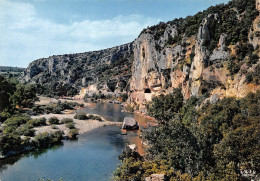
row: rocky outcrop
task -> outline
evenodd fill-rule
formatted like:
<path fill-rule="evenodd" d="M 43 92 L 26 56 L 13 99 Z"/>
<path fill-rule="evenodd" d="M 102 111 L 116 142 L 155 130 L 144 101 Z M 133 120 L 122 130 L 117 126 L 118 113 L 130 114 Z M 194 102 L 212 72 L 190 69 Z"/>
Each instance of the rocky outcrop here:
<path fill-rule="evenodd" d="M 126 90 L 126 85 L 131 75 L 130 71 L 132 60 L 132 43 L 123 45 L 103 50 L 83 53 L 73 54 L 59 55 L 55 55 L 48 58 L 44 58 L 36 60 L 29 64 L 28 68 L 24 72 L 23 80 L 29 82 L 38 83 L 43 84 L 53 82 L 53 83 L 58 82 L 67 83 L 78 86 L 86 87 L 95 83 L 99 90 L 102 87 L 108 91 L 112 91 L 105 84 L 110 81 L 121 82 L 126 82 L 120 90 Z"/>
<path fill-rule="evenodd" d="M 227 35 L 224 31 L 218 36 L 216 36 L 216 31 L 220 31 L 221 19 L 220 14 L 214 13 L 204 17 L 199 26 L 196 34 L 191 36 L 186 36 L 186 34 L 182 34 L 178 31 L 178 27 L 173 23 L 159 24 L 156 28 L 152 27 L 142 32 L 133 44 L 134 60 L 132 68 L 132 75 L 130 83 L 130 88 L 131 92 L 129 102 L 133 106 L 143 112 L 145 109 L 146 102 L 150 101 L 152 97 L 157 95 L 171 93 L 174 88 L 181 88 L 185 99 L 187 99 L 191 96 L 199 96 L 206 93 L 212 95 L 209 99 L 213 104 L 220 98 L 227 96 L 243 97 L 250 92 L 254 92 L 260 88 L 259 85 L 246 82 L 246 71 L 249 71 L 258 65 L 259 61 L 251 68 L 244 65 L 237 74 L 231 76 L 227 66 L 231 56 L 236 57 L 236 50 L 226 44 Z M 250 30 L 251 38 L 249 41 L 255 48 L 255 52 L 259 55 L 259 29 L 259 15 L 253 22 L 253 29 Z M 236 17 L 237 21 L 242 21 L 243 13 Z M 174 40 L 179 39 L 178 41 L 170 42 L 170 38 Z M 216 41 L 216 46 L 211 42 Z M 160 38 L 156 37 L 160 34 Z M 217 42 L 215 37 L 218 37 Z"/>
<path fill-rule="evenodd" d="M 226 36 L 225 34 L 221 34 L 220 37 L 218 45 L 219 46 L 215 49 L 214 49 L 212 54 L 211 54 L 209 59 L 211 63 L 214 63 L 219 60 L 220 61 L 222 61 L 227 60 L 228 56 L 228 52 L 224 51 L 225 45 L 225 40 Z"/>
<path fill-rule="evenodd" d="M 132 75 L 130 85 L 130 90 L 132 91 L 130 99 L 140 105 L 140 103 L 151 100 L 152 96 L 171 92 L 173 88 L 181 87 L 185 98 L 188 98 L 192 95 L 196 96 L 200 94 L 203 84 L 201 81 L 203 71 L 208 65 L 209 60 L 208 51 L 204 45 L 211 40 L 210 34 L 211 28 L 215 26 L 218 22 L 218 14 L 211 14 L 203 20 L 199 29 L 197 37 L 182 37 L 182 45 L 175 44 L 169 45 L 165 39 L 169 38 L 171 35 L 173 39 L 179 36 L 175 26 L 168 25 L 163 35 L 160 39 L 156 40 L 154 35 L 150 33 L 145 33 L 140 35 L 139 38 L 134 41 L 133 49 L 134 53 L 134 60 L 132 68 Z M 212 62 L 217 59 L 222 60 L 227 58 L 228 54 L 223 51 L 225 35 L 221 35 L 219 42 L 220 46 L 215 50 L 211 57 Z M 191 54 L 194 54 L 193 60 L 191 60 Z M 169 34 L 169 32 L 174 32 L 173 34 Z"/>
<path fill-rule="evenodd" d="M 80 97 L 82 98 L 86 93 L 91 95 L 96 92 L 101 92 L 109 95 L 112 91 L 114 94 L 127 93 L 129 97 L 128 103 L 143 112 L 145 112 L 146 103 L 151 100 L 153 96 L 171 93 L 174 88 L 181 88 L 184 98 L 187 99 L 193 96 L 207 95 L 212 103 L 225 96 L 230 96 L 243 97 L 249 92 L 255 92 L 259 87 L 258 73 L 260 68 L 259 54 L 260 50 L 259 37 L 259 17 L 253 8 L 254 1 L 250 0 L 245 3 L 248 7 L 234 7 L 237 2 L 210 8 L 202 13 L 198 13 L 193 17 L 188 17 L 184 19 L 178 19 L 165 23 L 161 23 L 143 30 L 134 42 L 105 50 L 76 54 L 53 56 L 46 59 L 40 59 L 32 62 L 26 70 L 23 79 L 30 82 L 42 83 L 55 82 L 60 81 L 83 87 Z M 254 49 L 249 48 L 247 54 L 243 53 L 243 46 L 252 44 Z M 256 0 L 256 7 L 259 13 L 259 0 Z M 253 75 L 256 76 L 255 81 L 251 80 Z"/>

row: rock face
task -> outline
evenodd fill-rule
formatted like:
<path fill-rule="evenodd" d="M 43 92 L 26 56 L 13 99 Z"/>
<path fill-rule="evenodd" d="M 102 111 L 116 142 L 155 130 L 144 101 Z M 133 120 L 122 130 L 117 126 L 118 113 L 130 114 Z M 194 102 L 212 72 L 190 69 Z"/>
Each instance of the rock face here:
<path fill-rule="evenodd" d="M 23 80 L 29 82 L 44 84 L 54 82 L 52 83 L 59 82 L 68 83 L 77 86 L 86 87 L 94 84 L 99 88 L 97 89 L 103 88 L 109 91 L 113 92 L 115 90 L 108 90 L 112 87 L 107 86 L 110 80 L 116 82 L 122 86 L 117 90 L 121 91 L 125 90 L 128 81 L 131 76 L 131 70 L 130 72 L 133 57 L 132 56 L 132 43 L 119 46 L 103 50 L 83 53 L 73 54 L 59 55 L 55 55 L 48 58 L 44 58 L 36 60 L 29 64 L 28 68 L 24 72 Z"/>
<path fill-rule="evenodd" d="M 139 126 L 137 122 L 134 118 L 126 117 L 125 117 L 123 122 L 122 129 L 130 130 L 134 130 L 139 129 Z"/>
<path fill-rule="evenodd" d="M 219 19 L 217 14 L 209 14 L 202 22 L 200 27 L 199 27 L 197 36 L 183 37 L 181 41 L 181 45 L 177 44 L 170 45 L 167 40 L 171 37 L 175 40 L 179 35 L 175 25 L 165 24 L 166 27 L 162 36 L 158 39 L 156 39 L 156 31 L 154 34 L 148 31 L 148 30 L 139 36 L 139 38 L 135 40 L 133 45 L 134 59 L 132 70 L 132 75 L 130 83 L 131 97 L 130 96 L 131 102 L 135 102 L 139 105 L 141 105 L 138 110 L 143 109 L 145 102 L 151 100 L 152 96 L 171 92 L 173 88 L 181 87 L 183 94 L 186 99 L 193 95 L 196 96 L 200 94 L 203 86 L 201 79 L 203 74 L 203 70 L 208 66 L 209 61 L 222 60 L 227 58 L 228 53 L 224 51 L 223 52 L 225 35 L 221 35 L 219 42 L 220 42 L 220 46 L 216 49 L 209 60 L 207 48 L 203 45 L 211 40 L 211 30 L 218 23 Z M 193 54 L 193 60 L 191 60 L 191 55 Z"/>
<path fill-rule="evenodd" d="M 30 82 L 44 83 L 61 81 L 82 87 L 80 98 L 86 93 L 91 94 L 98 92 L 109 94 L 112 92 L 116 94 L 127 93 L 129 97 L 128 103 L 140 111 L 145 112 L 145 105 L 154 96 L 171 93 L 174 88 L 181 88 L 184 98 L 187 99 L 193 96 L 209 95 L 211 102 L 215 102 L 225 96 L 231 96 L 242 97 L 250 92 L 254 92 L 260 88 L 258 75 L 260 70 L 260 60 L 259 62 L 260 50 L 259 1 L 250 0 L 246 1 L 245 7 L 234 7 L 237 2 L 233 3 L 234 0 L 226 5 L 222 5 L 205 10 L 203 13 L 199 13 L 192 17 L 188 17 L 184 19 L 178 19 L 165 23 L 161 23 L 143 30 L 134 42 L 105 50 L 76 54 L 54 56 L 44 59 L 40 59 L 31 63 L 24 73 L 23 79 Z M 244 54 L 242 48 L 245 44 L 247 48 L 252 45 L 253 49 Z M 252 57 L 256 58 L 251 62 Z M 250 13 L 250 17 L 246 16 Z"/>
<path fill-rule="evenodd" d="M 152 97 L 157 95 L 171 93 L 174 88 L 181 88 L 184 98 L 187 99 L 192 96 L 199 96 L 205 94 L 213 95 L 210 99 L 211 102 L 215 102 L 220 98 L 227 96 L 243 97 L 250 92 L 254 92 L 260 88 L 259 83 L 254 84 L 246 82 L 246 72 L 254 69 L 260 66 L 260 59 L 250 68 L 245 65 L 241 66 L 237 74 L 231 76 L 227 66 L 232 56 L 236 58 L 238 50 L 232 46 L 226 43 L 228 36 L 225 32 L 218 32 L 219 36 L 216 36 L 216 31 L 221 31 L 220 27 L 223 20 L 218 12 L 213 14 L 209 14 L 203 18 L 195 34 L 191 36 L 181 33 L 178 29 L 179 24 L 172 22 L 158 25 L 147 29 L 140 34 L 133 44 L 134 60 L 132 68 L 132 75 L 130 83 L 131 94 L 129 103 L 143 113 L 145 109 L 146 102 L 150 101 Z M 259 56 L 259 37 L 254 36 L 260 33 L 259 28 L 259 16 L 254 20 L 252 18 L 253 29 L 249 30 L 249 36 L 252 35 L 250 43 L 254 46 L 256 54 Z M 243 11 L 242 14 L 236 16 L 234 21 L 241 21 L 243 18 Z M 172 43 L 169 39 L 178 40 Z M 248 58 L 245 56 L 244 61 Z M 158 33 L 161 36 L 158 38 Z M 228 6 L 226 8 L 233 8 Z"/>

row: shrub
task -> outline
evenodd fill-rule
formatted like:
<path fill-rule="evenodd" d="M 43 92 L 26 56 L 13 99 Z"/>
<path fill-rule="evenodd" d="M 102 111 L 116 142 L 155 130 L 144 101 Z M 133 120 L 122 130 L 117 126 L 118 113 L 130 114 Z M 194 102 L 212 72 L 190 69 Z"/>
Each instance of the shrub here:
<path fill-rule="evenodd" d="M 47 114 L 52 113 L 53 109 L 54 108 L 50 105 L 46 105 L 44 108 L 44 110 Z"/>
<path fill-rule="evenodd" d="M 23 125 L 22 125 L 16 129 L 16 133 L 21 136 L 22 135 L 26 136 L 30 136 L 30 137 L 34 136 L 35 131 L 32 126 L 32 125 L 25 124 Z"/>
<path fill-rule="evenodd" d="M 0 123 L 4 122 L 6 120 L 11 117 L 12 117 L 11 111 L 10 113 L 7 109 L 3 109 L 5 110 L 1 112 L 0 115 Z"/>
<path fill-rule="evenodd" d="M 70 122 L 66 124 L 66 127 L 70 129 L 76 128 L 75 127 L 75 123 L 74 122 Z"/>
<path fill-rule="evenodd" d="M 57 114 L 61 114 L 61 112 L 63 109 L 61 107 L 57 106 L 53 108 L 52 113 Z"/>
<path fill-rule="evenodd" d="M 57 131 L 53 133 L 46 133 L 48 132 L 40 133 L 34 137 L 34 144 L 38 147 L 47 147 L 51 146 L 55 144 L 61 143 L 62 139 L 63 139 L 63 135 L 64 133 L 60 131 Z"/>
<path fill-rule="evenodd" d="M 34 106 L 32 109 L 32 111 L 36 114 L 41 114 L 45 111 L 44 110 L 42 106 Z"/>
<path fill-rule="evenodd" d="M 71 129 L 68 134 L 68 137 L 71 139 L 75 139 L 76 137 L 79 133 L 78 129 Z"/>
<path fill-rule="evenodd" d="M 230 75 L 235 75 L 237 72 L 238 74 L 238 72 L 240 69 L 240 64 L 238 64 L 233 61 L 229 61 L 227 67 L 227 68 L 229 71 Z"/>
<path fill-rule="evenodd" d="M 56 117 L 50 117 L 52 118 L 48 118 L 50 119 L 48 120 L 50 124 L 59 124 L 59 119 Z"/>
<path fill-rule="evenodd" d="M 121 97 L 123 102 L 124 102 L 128 99 L 128 95 L 126 94 L 121 94 L 120 97 Z"/>
<path fill-rule="evenodd" d="M 67 118 L 63 118 L 61 121 L 62 124 L 72 123 L 73 121 L 73 119 Z"/>
<path fill-rule="evenodd" d="M 34 126 L 34 127 L 46 125 L 46 118 L 42 117 L 44 118 L 34 119 L 29 120 L 26 124 L 28 124 Z"/>
<path fill-rule="evenodd" d="M 23 124 L 24 124 L 30 119 L 29 116 L 16 116 L 18 117 L 13 117 L 6 120 L 4 123 L 6 126 L 4 127 L 11 127 L 16 128 Z"/>
<path fill-rule="evenodd" d="M 107 83 L 107 85 L 110 91 L 113 92 L 114 92 L 116 87 L 117 82 L 114 78 L 114 80 L 109 80 Z"/>
<path fill-rule="evenodd" d="M 102 118 L 101 117 L 97 115 L 90 114 L 86 116 L 86 119 L 90 119 L 95 120 L 102 121 Z"/>
<path fill-rule="evenodd" d="M 76 114 L 74 117 L 76 119 L 82 120 L 86 120 L 87 118 L 85 113 L 81 112 L 77 113 Z"/>
<path fill-rule="evenodd" d="M 147 109 L 149 114 L 157 119 L 157 120 L 162 121 L 168 121 L 174 117 L 174 115 L 178 113 L 183 105 L 183 96 L 181 92 L 181 89 L 175 88 L 172 94 L 165 95 L 161 95 L 157 97 L 153 97 L 151 102 L 147 105 Z"/>

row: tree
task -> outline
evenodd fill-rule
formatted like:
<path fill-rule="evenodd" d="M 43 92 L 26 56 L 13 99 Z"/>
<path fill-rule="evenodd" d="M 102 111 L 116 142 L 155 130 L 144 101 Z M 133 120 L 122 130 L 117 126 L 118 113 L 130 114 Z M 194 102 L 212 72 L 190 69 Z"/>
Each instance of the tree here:
<path fill-rule="evenodd" d="M 173 94 L 161 95 L 157 97 L 153 97 L 152 101 L 148 103 L 147 108 L 149 114 L 154 117 L 161 122 L 168 121 L 173 118 L 175 114 L 179 112 L 182 107 L 183 103 L 183 96 L 181 92 L 181 89 L 177 88 L 179 89 L 174 89 Z"/>
<path fill-rule="evenodd" d="M 199 148 L 198 143 L 195 136 L 181 123 L 177 120 L 172 120 L 162 126 L 155 128 L 154 127 L 149 130 L 145 131 L 145 139 L 147 139 L 151 145 L 149 152 L 153 155 L 158 155 L 162 159 L 169 160 L 170 165 L 175 169 L 188 173 L 191 175 L 198 173 L 199 165 L 199 159 L 200 157 L 199 152 Z"/>
<path fill-rule="evenodd" d="M 1 112 L 6 108 L 9 106 L 9 99 L 11 95 L 12 95 L 15 90 L 15 87 L 2 76 L 0 76 L 0 112 Z"/>
<path fill-rule="evenodd" d="M 10 100 L 13 106 L 16 107 L 16 106 L 21 107 L 31 107 L 35 101 L 39 100 L 39 99 L 36 94 L 37 90 L 35 85 L 27 84 L 26 85 L 22 84 L 18 84 L 17 86 L 16 84 L 16 90 L 12 96 L 11 95 Z"/>
<path fill-rule="evenodd" d="M 232 162 L 236 165 L 240 164 L 241 167 L 236 168 L 236 172 L 239 173 L 241 169 L 244 170 L 250 170 L 259 171 L 260 169 L 260 157 L 259 159 L 260 151 L 260 146 L 259 142 L 260 138 L 260 124 L 258 123 L 259 124 L 252 125 L 245 127 L 240 127 L 235 130 L 229 132 L 223 139 L 219 144 L 215 145 L 214 150 L 214 156 L 217 158 L 220 165 L 226 165 Z"/>

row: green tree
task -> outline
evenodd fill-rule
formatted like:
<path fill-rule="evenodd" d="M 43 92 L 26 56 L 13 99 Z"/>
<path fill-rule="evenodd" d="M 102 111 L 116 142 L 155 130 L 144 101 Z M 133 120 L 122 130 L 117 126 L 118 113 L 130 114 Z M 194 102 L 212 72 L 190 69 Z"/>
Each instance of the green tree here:
<path fill-rule="evenodd" d="M 31 107 L 35 101 L 39 100 L 36 94 L 37 90 L 35 85 L 27 84 L 26 85 L 22 84 L 18 84 L 17 86 L 16 84 L 16 90 L 12 96 L 11 95 L 10 100 L 15 108 L 16 106 L 20 107 Z"/>
<path fill-rule="evenodd" d="M 149 153 L 153 155 L 158 155 L 160 158 L 169 160 L 170 165 L 174 168 L 190 174 L 191 175 L 198 173 L 199 169 L 200 156 L 199 153 L 200 150 L 195 136 L 191 133 L 189 129 L 185 127 L 182 123 L 177 120 L 172 120 L 162 126 L 158 127 L 154 127 L 149 130 L 145 131 L 145 139 L 147 139 L 151 145 L 149 149 Z"/>
<path fill-rule="evenodd" d="M 4 111 L 3 110 L 9 106 L 9 99 L 11 95 L 12 95 L 15 90 L 15 87 L 2 76 L 0 74 L 0 112 Z"/>
<path fill-rule="evenodd" d="M 149 114 L 154 117 L 161 122 L 168 121 L 173 118 L 175 114 L 179 112 L 182 107 L 183 103 L 183 96 L 181 92 L 181 89 L 177 88 L 179 89 L 174 89 L 172 94 L 162 95 L 161 95 L 157 97 L 153 97 L 151 102 L 148 103 L 147 108 Z"/>

